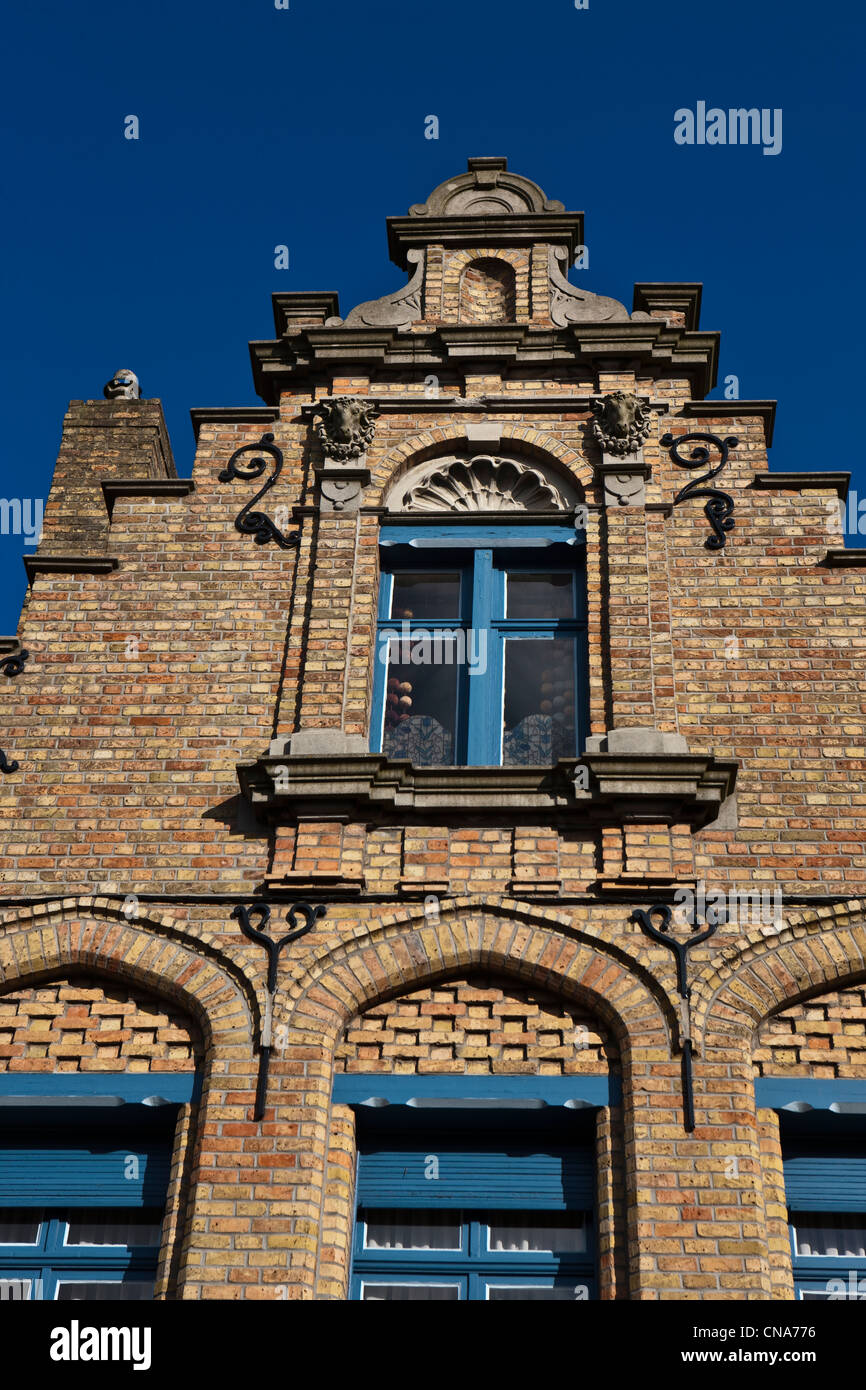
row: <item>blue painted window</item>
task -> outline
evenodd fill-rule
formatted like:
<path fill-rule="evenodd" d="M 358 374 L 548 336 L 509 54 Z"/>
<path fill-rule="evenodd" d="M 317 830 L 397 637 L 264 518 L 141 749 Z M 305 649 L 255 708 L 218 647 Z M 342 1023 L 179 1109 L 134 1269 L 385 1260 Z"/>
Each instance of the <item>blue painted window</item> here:
<path fill-rule="evenodd" d="M 814 1128 L 814 1124 L 797 1127 L 797 1120 L 782 1116 L 784 1174 L 796 1295 L 799 1300 L 866 1300 L 866 1134 L 858 1133 L 859 1124 L 839 1120 L 833 1121 L 834 1137 L 801 1132 Z"/>
<path fill-rule="evenodd" d="M 582 535 L 567 526 L 412 528 L 396 525 L 382 527 L 382 553 L 371 749 L 427 766 L 456 765 L 546 766 L 581 752 L 586 729 L 586 605 Z"/>
<path fill-rule="evenodd" d="M 409 1111 L 384 1121 L 358 1113 L 357 1212 L 350 1297 L 362 1301 L 584 1301 L 597 1297 L 593 1145 L 586 1117 L 536 1123 L 510 1112 L 506 1129 L 502 1111 L 442 1111 L 435 1126 Z"/>
<path fill-rule="evenodd" d="M 109 1119 L 105 1107 L 36 1108 L 26 1104 L 3 1109 L 0 1131 L 0 1296 L 7 1299 L 128 1301 L 152 1298 L 169 1175 L 177 1106 L 163 1105 L 151 1112 L 139 1105 L 117 1105 Z"/>

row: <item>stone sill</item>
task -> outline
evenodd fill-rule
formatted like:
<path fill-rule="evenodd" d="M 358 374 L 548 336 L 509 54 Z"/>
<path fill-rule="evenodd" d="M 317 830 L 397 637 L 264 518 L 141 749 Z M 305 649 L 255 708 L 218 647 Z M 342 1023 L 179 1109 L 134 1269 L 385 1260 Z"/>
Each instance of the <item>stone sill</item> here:
<path fill-rule="evenodd" d="M 379 754 L 345 753 L 284 756 L 265 755 L 255 763 L 237 765 L 241 793 L 259 815 L 280 823 L 339 815 L 354 820 L 399 815 L 423 820 L 442 815 L 460 818 L 468 813 L 526 819 L 552 816 L 572 827 L 622 823 L 685 824 L 696 830 L 716 819 L 724 800 L 733 793 L 738 765 L 734 760 L 677 752 L 620 752 L 589 752 L 581 759 L 562 759 L 553 767 L 420 767 Z"/>

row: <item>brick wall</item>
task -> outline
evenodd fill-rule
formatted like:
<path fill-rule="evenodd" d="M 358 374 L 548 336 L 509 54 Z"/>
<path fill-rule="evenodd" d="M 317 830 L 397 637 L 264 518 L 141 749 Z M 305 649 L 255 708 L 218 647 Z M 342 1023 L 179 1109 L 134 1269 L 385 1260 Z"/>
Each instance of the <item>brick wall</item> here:
<path fill-rule="evenodd" d="M 82 976 L 52 981 L 40 986 L 0 994 L 0 1071 L 25 1072 L 184 1072 L 194 1070 L 202 1051 L 191 1024 L 160 999 Z"/>
<path fill-rule="evenodd" d="M 514 271 L 507 263 L 489 258 L 472 262 L 463 271 L 460 284 L 459 322 L 469 324 L 498 323 L 512 322 L 515 318 L 515 282 Z"/>
<path fill-rule="evenodd" d="M 604 1075 L 617 1056 L 615 1045 L 599 1032 L 599 1024 L 591 1015 L 541 991 L 515 988 L 513 984 L 478 980 L 451 980 L 436 988 L 403 995 L 369 1010 L 351 1023 L 335 1055 L 336 1071 L 435 1074 L 566 1075 Z"/>
<path fill-rule="evenodd" d="M 758 1076 L 796 1075 L 821 1078 L 866 1079 L 866 986 L 860 985 L 849 989 L 820 995 L 785 1009 L 764 1021 L 753 1058 Z"/>

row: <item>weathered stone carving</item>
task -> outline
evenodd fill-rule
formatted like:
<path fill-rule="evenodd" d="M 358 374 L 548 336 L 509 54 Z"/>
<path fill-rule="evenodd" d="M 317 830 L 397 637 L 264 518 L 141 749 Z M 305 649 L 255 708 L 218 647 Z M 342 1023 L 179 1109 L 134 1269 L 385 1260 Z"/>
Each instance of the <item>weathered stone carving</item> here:
<path fill-rule="evenodd" d="M 316 414 L 322 417 L 317 421 L 315 428 L 326 457 L 341 462 L 356 458 L 363 454 L 372 442 L 375 429 L 374 420 L 380 413 L 374 404 L 361 398 L 341 396 L 323 399 L 318 405 Z"/>
<path fill-rule="evenodd" d="M 118 369 L 112 378 L 103 388 L 103 393 L 106 399 L 140 399 L 140 386 L 137 376 L 129 369 Z"/>
<path fill-rule="evenodd" d="M 487 456 L 477 456 L 468 462 L 456 460 L 433 470 L 403 496 L 402 505 L 405 511 L 546 511 L 567 510 L 566 503 L 559 491 L 536 470 L 512 460 Z"/>
<path fill-rule="evenodd" d="M 550 247 L 549 252 L 549 272 L 550 316 L 554 324 L 561 327 L 574 323 L 586 323 L 616 321 L 627 321 L 630 316 L 624 305 L 615 299 L 580 290 L 568 281 L 562 269 L 567 265 L 567 253 L 564 247 Z"/>
<path fill-rule="evenodd" d="M 425 252 L 421 249 L 409 249 L 406 254 L 407 261 L 417 267 L 408 284 L 399 290 L 375 300 L 364 302 L 352 309 L 345 320 L 338 317 L 329 317 L 325 323 L 325 327 L 389 326 L 404 330 L 422 317 L 422 301 Z"/>
<path fill-rule="evenodd" d="M 595 440 L 606 454 L 621 457 L 636 453 L 641 447 L 649 432 L 650 426 L 650 411 L 648 406 L 633 394 L 619 390 L 602 397 L 595 398 L 591 404 L 595 418 L 590 424 L 588 432 L 590 437 Z"/>

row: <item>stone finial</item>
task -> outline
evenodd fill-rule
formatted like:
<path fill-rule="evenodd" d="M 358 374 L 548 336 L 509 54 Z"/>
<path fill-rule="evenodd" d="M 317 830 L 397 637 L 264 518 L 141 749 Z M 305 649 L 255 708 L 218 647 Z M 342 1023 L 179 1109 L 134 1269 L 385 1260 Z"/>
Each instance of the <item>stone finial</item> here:
<path fill-rule="evenodd" d="M 141 394 L 139 381 L 135 373 L 128 369 L 118 369 L 110 381 L 104 387 L 102 392 L 107 400 L 121 399 L 141 399 Z"/>
<path fill-rule="evenodd" d="M 589 427 L 589 436 L 597 442 L 606 454 L 621 458 L 638 452 L 650 432 L 650 411 L 648 405 L 631 393 L 618 390 L 603 397 L 595 398 L 592 403 L 594 418 Z"/>
<path fill-rule="evenodd" d="M 341 462 L 357 458 L 366 452 L 373 440 L 375 428 L 374 421 L 379 413 L 375 405 L 361 398 L 341 396 L 322 399 L 315 413 L 321 417 L 316 423 L 316 432 L 326 457 Z"/>

